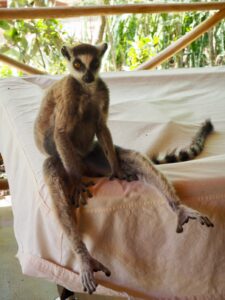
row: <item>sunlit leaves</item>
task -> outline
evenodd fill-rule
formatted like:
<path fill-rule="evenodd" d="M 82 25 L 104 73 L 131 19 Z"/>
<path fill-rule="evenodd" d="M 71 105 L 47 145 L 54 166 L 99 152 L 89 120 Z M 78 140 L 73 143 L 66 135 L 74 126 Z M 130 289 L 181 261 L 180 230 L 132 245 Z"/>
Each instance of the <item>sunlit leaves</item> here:
<path fill-rule="evenodd" d="M 106 36 L 110 36 L 109 40 L 113 43 L 114 54 L 110 55 L 110 59 L 115 55 L 114 64 L 110 69 L 133 69 L 143 62 L 156 55 L 181 37 L 189 32 L 210 16 L 212 12 L 188 12 L 186 13 L 173 13 L 134 15 L 125 15 L 119 18 L 114 16 L 110 17 L 108 23 L 113 24 L 114 32 L 113 36 L 110 31 L 106 32 Z M 171 59 L 162 65 L 163 68 L 178 67 L 196 67 L 208 65 L 213 65 L 220 61 L 220 63 L 225 63 L 225 58 L 218 60 L 217 57 L 222 55 L 224 51 L 225 30 L 223 21 L 212 30 L 211 39 L 209 39 L 209 33 L 206 33 Z"/>
<path fill-rule="evenodd" d="M 129 14 L 108 16 L 106 19 L 106 25 L 104 28 L 103 39 L 109 43 L 110 48 L 107 52 L 108 57 L 105 57 L 105 70 L 132 70 L 145 61 L 156 55 L 182 36 L 186 34 L 199 24 L 210 16 L 213 12 L 203 12 L 172 13 L 154 14 Z M 65 72 L 65 63 L 59 52 L 63 44 L 73 45 L 78 39 L 74 33 L 70 35 L 64 31 L 61 21 L 53 19 L 47 20 L 30 20 L 8 21 L 0 20 L 0 31 L 3 32 L 4 40 L 0 46 L 0 52 L 10 56 L 23 62 L 53 74 Z M 196 67 L 210 65 L 225 64 L 225 22 L 223 21 L 190 45 L 169 60 L 162 64 L 159 68 L 184 67 Z M 8 2 L 15 7 L 25 6 L 30 7 L 34 5 L 51 5 L 52 1 L 44 0 L 12 0 Z M 84 42 L 96 42 L 92 38 L 93 35 L 88 32 L 90 18 L 81 18 L 83 34 L 81 34 Z M 103 5 L 127 4 L 128 2 L 124 0 L 100 0 Z M 94 0 L 80 0 L 76 5 L 83 5 L 96 4 Z M 139 3 L 144 2 L 141 0 L 129 0 L 129 3 Z M 187 1 L 180 0 L 180 2 L 194 2 L 193 0 Z M 100 30 L 97 25 L 93 30 Z M 168 2 L 165 0 L 161 2 Z"/>
<path fill-rule="evenodd" d="M 60 51 L 63 41 L 65 34 L 59 21 L 52 19 L 47 20 L 35 20 L 31 21 L 27 20 L 20 20 L 7 22 L 7 26 L 3 22 L 2 25 L 5 29 L 3 34 L 6 42 L 4 45 L 0 46 L 0 52 L 8 55 L 17 60 L 19 60 L 25 63 L 30 63 L 37 68 L 42 69 L 48 72 L 52 71 L 54 69 L 51 65 L 55 65 L 55 69 L 53 73 L 60 73 L 65 71 L 65 67 L 63 61 L 61 64 L 57 61 L 63 60 L 61 56 Z M 57 71 L 56 66 L 60 67 Z"/>
<path fill-rule="evenodd" d="M 10 68 L 6 65 L 2 66 L 1 65 L 0 72 L 0 77 L 4 78 L 9 77 L 13 75 L 13 72 L 11 68 Z"/>
<path fill-rule="evenodd" d="M 0 20 L 0 28 L 4 29 L 5 30 L 9 30 L 10 28 L 10 27 L 7 21 L 3 20 Z"/>

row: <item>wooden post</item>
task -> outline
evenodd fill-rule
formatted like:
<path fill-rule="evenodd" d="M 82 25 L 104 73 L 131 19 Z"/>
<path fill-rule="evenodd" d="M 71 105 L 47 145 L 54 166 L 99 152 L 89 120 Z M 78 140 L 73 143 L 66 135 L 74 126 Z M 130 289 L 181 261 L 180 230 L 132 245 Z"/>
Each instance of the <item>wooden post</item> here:
<path fill-rule="evenodd" d="M 6 8 L 7 6 L 7 0 L 0 0 L 0 7 L 2 7 Z"/>
<path fill-rule="evenodd" d="M 67 297 L 74 296 L 75 299 L 75 293 L 71 291 L 70 291 L 63 287 L 59 285 L 57 285 L 58 292 L 60 297 L 60 300 L 65 300 L 69 298 Z"/>
<path fill-rule="evenodd" d="M 3 178 L 0 178 L 0 191 L 5 191 L 9 189 L 9 187 L 7 179 Z M 0 154 L 0 165 L 4 164 L 3 163 L 3 159 L 1 153 Z"/>
<path fill-rule="evenodd" d="M 47 74 L 46 72 L 42 71 L 39 70 L 24 64 L 6 56 L 2 54 L 0 54 L 0 61 L 2 61 L 4 63 L 22 71 L 27 74 L 33 74 L 40 75 Z"/>
<path fill-rule="evenodd" d="M 197 26 L 191 31 L 169 46 L 154 57 L 148 61 L 143 63 L 138 67 L 134 70 L 139 70 L 152 69 L 161 64 L 166 60 L 184 48 L 188 45 L 195 40 L 205 32 L 209 30 L 212 27 L 219 22 L 224 18 L 225 18 L 225 9 L 216 13 L 211 17 L 210 17 L 206 20 Z"/>
<path fill-rule="evenodd" d="M 199 11 L 220 10 L 225 9 L 225 2 L 199 2 L 197 3 L 162 3 L 140 4 L 115 5 L 85 6 L 81 7 L 77 6 L 66 7 L 40 8 L 16 8 L 0 9 L 0 19 L 8 20 L 17 19 L 37 19 L 44 18 L 42 19 L 53 18 L 67 18 L 85 16 L 93 16 L 123 14 L 127 13 L 131 14 L 138 13 L 149 13 L 176 12 Z"/>
<path fill-rule="evenodd" d="M 8 190 L 9 188 L 9 187 L 7 179 L 0 179 L 0 191 L 3 190 Z"/>

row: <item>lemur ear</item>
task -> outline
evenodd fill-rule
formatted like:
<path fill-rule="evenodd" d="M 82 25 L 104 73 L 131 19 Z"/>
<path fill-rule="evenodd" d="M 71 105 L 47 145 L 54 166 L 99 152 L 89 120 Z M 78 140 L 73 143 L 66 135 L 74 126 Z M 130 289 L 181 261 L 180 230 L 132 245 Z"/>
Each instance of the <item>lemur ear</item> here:
<path fill-rule="evenodd" d="M 71 59 L 70 52 L 69 54 L 69 49 L 65 46 L 63 46 L 61 50 L 62 55 L 69 60 Z"/>
<path fill-rule="evenodd" d="M 103 44 L 96 45 L 96 47 L 98 50 L 100 54 L 100 56 L 103 56 L 106 51 L 108 47 L 108 44 L 106 43 L 101 43 Z"/>

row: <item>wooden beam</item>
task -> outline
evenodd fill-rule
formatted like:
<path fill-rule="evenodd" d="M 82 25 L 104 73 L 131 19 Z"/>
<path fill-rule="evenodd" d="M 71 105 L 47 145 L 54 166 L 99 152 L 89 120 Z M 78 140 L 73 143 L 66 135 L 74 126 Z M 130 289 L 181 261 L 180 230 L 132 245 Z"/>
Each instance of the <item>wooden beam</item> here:
<path fill-rule="evenodd" d="M 0 190 L 8 190 L 9 189 L 9 185 L 7 179 L 0 178 Z"/>
<path fill-rule="evenodd" d="M 76 7 L 73 6 L 69 7 L 38 8 L 16 8 L 0 9 L 0 19 L 8 20 L 17 19 L 37 19 L 44 18 L 42 19 L 55 18 L 67 18 L 83 16 L 91 16 L 110 15 L 130 13 L 158 13 L 197 11 L 201 11 L 218 10 L 225 9 L 225 2 L 198 2 L 196 3 L 161 3 L 141 4 L 119 5 L 84 6 Z"/>
<path fill-rule="evenodd" d="M 2 54 L 0 54 L 0 61 L 17 69 L 20 70 L 26 74 L 35 74 L 40 75 L 47 74 L 46 72 L 42 71 L 39 70 L 24 64 L 13 59 Z"/>
<path fill-rule="evenodd" d="M 197 26 L 192 30 L 162 51 L 154 57 L 148 61 L 143 63 L 138 67 L 134 70 L 139 70 L 152 69 L 156 67 L 161 64 L 168 59 L 191 43 L 204 33 L 214 26 L 223 19 L 225 18 L 225 9 L 216 13 L 203 22 Z"/>
<path fill-rule="evenodd" d="M 0 7 L 2 7 L 6 8 L 7 6 L 7 0 L 0 0 Z"/>

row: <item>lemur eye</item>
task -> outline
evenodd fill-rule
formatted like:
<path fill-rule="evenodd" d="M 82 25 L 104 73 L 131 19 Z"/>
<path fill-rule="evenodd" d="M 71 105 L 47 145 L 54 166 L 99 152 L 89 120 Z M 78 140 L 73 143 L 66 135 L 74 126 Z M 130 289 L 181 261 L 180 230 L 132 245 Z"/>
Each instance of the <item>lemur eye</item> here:
<path fill-rule="evenodd" d="M 74 66 L 78 71 L 81 67 L 81 64 L 78 62 L 74 62 Z"/>

